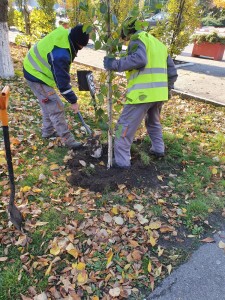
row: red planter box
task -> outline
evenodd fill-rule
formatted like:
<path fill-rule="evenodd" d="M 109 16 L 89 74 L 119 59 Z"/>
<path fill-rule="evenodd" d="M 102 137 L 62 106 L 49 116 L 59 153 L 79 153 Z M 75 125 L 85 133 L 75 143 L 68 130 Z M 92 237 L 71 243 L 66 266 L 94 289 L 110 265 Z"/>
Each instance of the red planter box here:
<path fill-rule="evenodd" d="M 204 56 L 212 58 L 215 60 L 222 60 L 225 48 L 225 45 L 218 43 L 214 44 L 206 42 L 204 42 L 199 44 L 195 43 L 192 51 L 192 56 Z"/>

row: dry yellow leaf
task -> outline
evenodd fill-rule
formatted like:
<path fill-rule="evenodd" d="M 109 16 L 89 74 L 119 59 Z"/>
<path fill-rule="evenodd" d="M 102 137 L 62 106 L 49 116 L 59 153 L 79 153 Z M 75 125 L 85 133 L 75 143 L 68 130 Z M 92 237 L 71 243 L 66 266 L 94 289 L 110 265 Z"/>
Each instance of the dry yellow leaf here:
<path fill-rule="evenodd" d="M 6 163 L 6 159 L 4 157 L 0 157 L 0 164 L 2 165 Z"/>
<path fill-rule="evenodd" d="M 79 285 L 83 285 L 87 283 L 88 277 L 87 272 L 84 270 L 83 270 L 78 274 L 77 279 L 77 284 Z"/>
<path fill-rule="evenodd" d="M 161 266 L 157 268 L 155 272 L 155 276 L 158 277 L 161 275 L 162 269 L 162 264 Z"/>
<path fill-rule="evenodd" d="M 134 218 L 135 216 L 135 212 L 132 210 L 127 212 L 127 217 L 130 218 Z"/>
<path fill-rule="evenodd" d="M 215 175 L 216 175 L 218 171 L 217 168 L 216 169 L 215 167 L 211 169 L 212 174 Z"/>
<path fill-rule="evenodd" d="M 113 252 L 111 248 L 110 248 L 106 254 L 107 260 L 107 269 L 112 260 L 113 256 Z"/>
<path fill-rule="evenodd" d="M 117 215 L 119 213 L 118 208 L 117 206 L 114 206 L 111 211 L 114 215 Z"/>
<path fill-rule="evenodd" d="M 36 188 L 32 190 L 34 191 L 32 192 L 37 193 L 41 193 L 42 191 L 42 189 Z"/>
<path fill-rule="evenodd" d="M 51 262 L 45 273 L 45 276 L 48 276 L 50 274 L 52 266 L 52 264 Z"/>
<path fill-rule="evenodd" d="M 163 233 L 171 232 L 174 231 L 174 228 L 169 226 L 165 226 L 167 225 L 163 226 L 160 228 L 160 232 Z"/>
<path fill-rule="evenodd" d="M 128 200 L 129 201 L 133 201 L 136 197 L 132 194 L 130 194 L 127 196 Z"/>
<path fill-rule="evenodd" d="M 75 248 L 73 249 L 71 249 L 67 251 L 67 252 L 75 258 L 77 258 L 79 254 L 78 250 Z"/>
<path fill-rule="evenodd" d="M 77 270 L 81 271 L 85 269 L 86 265 L 85 263 L 81 262 L 80 261 L 77 265 Z"/>
<path fill-rule="evenodd" d="M 126 188 L 126 185 L 124 184 L 119 184 L 118 187 L 121 191 L 122 190 Z"/>
<path fill-rule="evenodd" d="M 158 180 L 163 181 L 163 177 L 159 175 L 157 176 Z"/>
<path fill-rule="evenodd" d="M 171 264 L 167 266 L 168 273 L 170 274 L 172 270 L 172 265 Z"/>
<path fill-rule="evenodd" d="M 148 266 L 148 272 L 150 273 L 152 270 L 152 266 L 151 261 L 149 261 Z"/>
<path fill-rule="evenodd" d="M 31 187 L 29 186 L 23 186 L 25 187 L 21 187 L 20 191 L 23 192 L 27 192 L 31 190 Z"/>
<path fill-rule="evenodd" d="M 159 246 L 158 247 L 158 257 L 159 257 L 163 254 L 164 250 L 164 249 Z"/>
<path fill-rule="evenodd" d="M 110 272 L 105 278 L 105 282 L 108 282 L 109 280 L 112 276 L 112 274 Z"/>
<path fill-rule="evenodd" d="M 156 244 L 156 239 L 152 236 L 150 236 L 149 242 L 152 246 L 153 248 Z"/>
<path fill-rule="evenodd" d="M 125 271 L 129 269 L 131 265 L 132 264 L 126 264 L 124 267 L 124 269 Z"/>
<path fill-rule="evenodd" d="M 55 164 L 51 164 L 50 167 L 50 169 L 51 171 L 59 169 L 59 165 Z"/>
<path fill-rule="evenodd" d="M 164 205 L 166 203 L 165 200 L 161 199 L 158 199 L 158 204 L 160 205 Z"/>
<path fill-rule="evenodd" d="M 56 242 L 55 241 L 52 245 L 52 248 L 50 249 L 50 253 L 56 256 L 57 255 L 60 253 L 60 248 Z"/>
<path fill-rule="evenodd" d="M 149 224 L 149 228 L 153 230 L 154 229 L 159 229 L 161 226 L 161 222 L 159 221 L 155 221 L 157 222 L 152 222 Z"/>
<path fill-rule="evenodd" d="M 99 300 L 99 297 L 95 295 L 96 296 L 91 297 L 91 300 Z"/>
<path fill-rule="evenodd" d="M 35 226 L 43 226 L 48 224 L 50 222 L 45 222 L 37 221 L 35 224 Z"/>

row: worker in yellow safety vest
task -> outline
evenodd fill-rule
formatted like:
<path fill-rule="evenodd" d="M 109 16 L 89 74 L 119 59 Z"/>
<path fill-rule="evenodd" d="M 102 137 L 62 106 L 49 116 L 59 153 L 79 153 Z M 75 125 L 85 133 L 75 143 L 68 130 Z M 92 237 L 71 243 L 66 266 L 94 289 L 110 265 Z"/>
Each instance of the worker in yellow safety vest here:
<path fill-rule="evenodd" d="M 78 113 L 79 107 L 77 101 L 77 97 L 72 88 L 70 82 L 70 67 L 79 50 L 88 44 L 89 37 L 90 36 L 83 31 L 83 25 L 79 24 L 71 29 L 67 29 L 62 26 L 60 26 L 42 39 L 31 48 L 25 58 L 23 66 L 24 76 L 29 86 L 38 100 L 42 111 L 42 119 L 43 123 L 42 128 L 42 138 L 50 138 L 59 136 L 67 148 L 72 149 L 76 149 L 82 147 L 82 143 L 76 141 L 69 129 L 65 118 L 64 109 L 64 105 L 57 93 L 55 89 L 57 87 L 60 93 L 71 105 L 70 106 L 74 113 Z"/>
<path fill-rule="evenodd" d="M 129 169 L 131 165 L 131 161 L 130 149 L 136 132 L 143 119 L 145 118 L 145 125 L 151 141 L 150 154 L 158 158 L 165 156 L 165 147 L 162 134 L 162 129 L 160 121 L 160 114 L 164 101 L 168 100 L 169 91 L 174 87 L 174 83 L 177 78 L 177 72 L 172 58 L 168 55 L 166 46 L 161 42 L 150 34 L 142 30 L 136 30 L 136 21 L 129 22 L 129 18 L 125 28 L 123 28 L 121 34 L 121 39 L 130 40 L 128 47 L 127 55 L 119 59 L 108 57 L 104 57 L 104 65 L 105 69 L 120 72 L 126 72 L 127 86 L 126 101 L 116 126 L 114 146 L 114 154 L 113 167 L 124 169 Z"/>

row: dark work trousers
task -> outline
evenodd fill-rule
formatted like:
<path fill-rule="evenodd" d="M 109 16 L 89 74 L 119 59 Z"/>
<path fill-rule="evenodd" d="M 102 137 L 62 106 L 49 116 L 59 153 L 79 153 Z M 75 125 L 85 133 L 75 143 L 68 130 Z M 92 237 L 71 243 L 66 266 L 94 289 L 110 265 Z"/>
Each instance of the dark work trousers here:
<path fill-rule="evenodd" d="M 61 136 L 62 141 L 66 146 L 70 146 L 75 140 L 73 134 L 69 130 L 65 117 L 64 109 L 64 105 L 54 89 L 54 88 L 48 86 L 44 84 L 33 82 L 26 80 L 29 86 L 38 100 L 42 111 L 42 123 L 43 121 L 42 130 L 42 137 L 47 137 L 52 135 L 55 130 L 60 138 Z"/>
<path fill-rule="evenodd" d="M 145 118 L 145 125 L 148 133 L 151 140 L 151 150 L 156 152 L 163 153 L 165 149 L 162 133 L 162 129 L 160 121 L 160 114 L 163 102 L 152 102 L 154 103 L 136 104 L 131 104 L 125 105 L 116 126 L 114 146 L 114 155 L 116 164 L 120 166 L 130 166 L 130 161 L 131 157 L 130 153 L 131 145 L 133 141 L 135 134 L 143 119 Z"/>

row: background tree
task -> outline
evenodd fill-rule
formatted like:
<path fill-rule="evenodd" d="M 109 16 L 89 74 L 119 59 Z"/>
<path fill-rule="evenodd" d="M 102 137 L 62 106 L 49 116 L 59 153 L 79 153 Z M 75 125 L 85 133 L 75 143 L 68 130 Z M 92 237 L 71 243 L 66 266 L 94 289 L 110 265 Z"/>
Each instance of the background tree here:
<path fill-rule="evenodd" d="M 9 45 L 8 30 L 7 18 L 8 12 L 8 0 L 1 0 L 0 3 L 0 13 L 1 11 L 0 18 L 0 77 L 5 78 L 13 77 L 14 75 L 14 70 L 12 60 L 11 58 Z"/>
<path fill-rule="evenodd" d="M 213 0 L 214 5 L 221 8 L 225 8 L 225 0 Z"/>
<path fill-rule="evenodd" d="M 14 2 L 18 5 L 19 11 L 14 11 L 14 21 L 15 25 L 23 34 L 17 36 L 16 43 L 22 43 L 30 48 L 31 44 L 35 42 L 40 39 L 43 35 L 47 34 L 55 28 L 55 20 L 56 14 L 53 8 L 56 0 L 37 0 L 39 7 L 40 8 L 36 8 L 30 11 L 28 5 L 28 0 L 17 0 Z"/>
<path fill-rule="evenodd" d="M 87 14 L 81 9 L 79 5 L 81 1 L 79 0 L 67 0 L 65 4 L 64 4 L 66 9 L 66 13 L 70 20 L 71 25 L 74 26 L 74 24 L 83 23 L 87 22 Z M 91 10 L 93 6 L 91 0 L 87 0 L 86 3 L 88 7 L 88 10 Z M 63 1 L 60 2 L 63 3 Z M 89 13 L 90 15 L 90 12 Z"/>
<path fill-rule="evenodd" d="M 48 16 L 48 20 L 52 25 L 53 26 L 54 26 L 56 18 L 56 14 L 54 10 L 54 6 L 56 2 L 56 0 L 37 0 L 39 7 L 45 14 L 46 15 Z"/>
<path fill-rule="evenodd" d="M 191 35 L 193 34 L 195 29 L 200 25 L 201 16 L 200 12 L 200 8 L 197 0 L 169 0 L 166 6 L 164 11 L 168 13 L 168 18 L 164 21 L 160 22 L 157 27 L 150 31 L 155 36 L 165 44 L 167 45 L 169 54 L 174 58 L 181 53 L 184 48 L 189 44 Z"/>
<path fill-rule="evenodd" d="M 130 11 L 135 5 L 135 0 L 112 0 L 110 6 L 111 4 L 111 9 L 114 13 L 117 18 L 119 23 L 122 23 L 128 11 Z M 144 5 L 144 1 L 140 1 L 140 2 L 142 6 Z"/>

